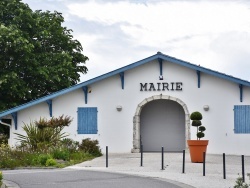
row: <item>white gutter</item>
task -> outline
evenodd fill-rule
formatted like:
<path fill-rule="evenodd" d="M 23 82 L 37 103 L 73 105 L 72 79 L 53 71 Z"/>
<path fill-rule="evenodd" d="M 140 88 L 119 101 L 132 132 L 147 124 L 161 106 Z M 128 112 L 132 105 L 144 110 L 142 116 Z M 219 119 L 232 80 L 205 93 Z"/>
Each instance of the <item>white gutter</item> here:
<path fill-rule="evenodd" d="M 11 127 L 11 125 L 3 122 L 0 120 L 0 124 L 5 125 L 9 127 Z"/>

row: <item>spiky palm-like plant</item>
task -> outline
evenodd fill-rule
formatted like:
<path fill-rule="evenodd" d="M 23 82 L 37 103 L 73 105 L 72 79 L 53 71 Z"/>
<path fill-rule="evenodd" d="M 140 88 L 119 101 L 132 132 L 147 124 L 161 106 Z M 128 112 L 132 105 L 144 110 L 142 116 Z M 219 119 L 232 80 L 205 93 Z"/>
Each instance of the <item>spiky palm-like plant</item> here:
<path fill-rule="evenodd" d="M 72 121 L 71 117 L 66 116 L 64 117 L 63 115 L 56 118 L 53 117 L 49 120 L 42 118 L 41 117 L 39 121 L 32 122 L 28 124 L 24 124 L 23 129 L 25 131 L 26 135 L 18 134 L 20 133 L 14 133 L 18 136 L 17 137 L 16 139 L 20 141 L 22 145 L 23 145 L 35 150 L 40 149 L 46 147 L 54 146 L 59 143 L 62 139 L 68 136 L 68 134 L 64 132 L 62 132 L 65 126 L 69 126 L 69 125 Z"/>

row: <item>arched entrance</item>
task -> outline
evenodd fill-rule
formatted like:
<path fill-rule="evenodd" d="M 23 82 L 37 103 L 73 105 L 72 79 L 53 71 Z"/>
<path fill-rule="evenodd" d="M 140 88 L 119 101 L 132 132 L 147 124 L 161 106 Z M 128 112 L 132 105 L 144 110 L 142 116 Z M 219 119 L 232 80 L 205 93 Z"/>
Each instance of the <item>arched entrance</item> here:
<path fill-rule="evenodd" d="M 190 139 L 190 122 L 189 113 L 186 104 L 179 99 L 166 95 L 157 95 L 150 97 L 143 100 L 137 107 L 136 112 L 133 119 L 133 147 L 132 152 L 139 152 L 140 146 L 140 139 L 141 129 L 142 128 L 142 132 L 144 137 L 146 136 L 146 139 L 152 139 L 153 136 L 156 136 L 153 134 L 159 134 L 160 129 L 165 129 L 164 127 L 159 124 L 156 130 L 158 129 L 158 133 L 156 132 L 152 134 L 148 132 L 144 133 L 150 130 L 150 122 L 145 124 L 146 121 L 151 120 L 149 121 L 154 121 L 154 118 L 157 118 L 157 116 L 150 119 L 145 118 L 147 115 L 147 113 L 150 113 L 150 108 L 157 109 L 155 108 L 160 108 L 160 110 L 164 110 L 165 107 L 167 111 L 166 105 L 170 105 L 171 107 L 175 109 L 173 112 L 178 110 L 178 108 L 184 112 L 180 112 L 179 115 L 183 115 L 183 122 L 185 126 L 182 131 L 184 131 L 184 135 L 185 147 L 187 147 L 186 142 L 186 140 Z M 147 146 L 148 151 L 152 150 L 153 151 L 157 151 L 157 149 L 154 149 L 155 145 L 160 143 L 163 140 L 155 138 L 158 140 L 153 139 L 154 140 L 156 140 Z M 169 147 L 169 150 L 175 150 L 179 147 L 183 147 L 184 146 L 180 144 L 178 147 L 173 148 Z M 164 116 L 158 117 L 162 119 L 158 122 L 163 122 L 164 120 Z M 178 124 L 177 122 L 169 122 L 169 125 L 173 123 Z M 153 113 L 157 114 L 157 111 Z M 178 130 L 174 130 L 175 132 L 177 131 L 178 133 Z M 164 145 L 160 145 L 159 147 L 163 146 Z M 141 128 L 141 123 L 143 126 Z M 181 141 L 183 145 L 183 141 L 179 140 Z M 146 142 L 147 144 L 150 142 Z M 140 118 L 142 117 L 143 119 Z"/>

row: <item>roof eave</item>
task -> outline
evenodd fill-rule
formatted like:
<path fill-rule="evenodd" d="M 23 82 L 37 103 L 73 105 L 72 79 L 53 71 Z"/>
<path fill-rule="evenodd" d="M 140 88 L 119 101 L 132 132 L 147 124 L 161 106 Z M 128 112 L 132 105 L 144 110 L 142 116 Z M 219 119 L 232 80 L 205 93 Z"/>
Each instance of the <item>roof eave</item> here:
<path fill-rule="evenodd" d="M 78 89 L 82 88 L 82 87 L 90 85 L 94 83 L 105 79 L 126 71 L 144 64 L 157 59 L 160 58 L 166 61 L 170 62 L 186 67 L 190 68 L 194 70 L 198 71 L 211 75 L 231 81 L 235 83 L 247 86 L 250 86 L 250 82 L 233 77 L 207 68 L 195 65 L 185 61 L 177 59 L 173 57 L 163 54 L 159 51 L 157 54 L 133 63 L 123 67 L 115 70 L 94 78 L 78 84 L 70 87 L 48 95 L 21 105 L 2 112 L 1 114 L 0 112 L 0 118 L 13 113 L 35 105 L 57 97 Z"/>

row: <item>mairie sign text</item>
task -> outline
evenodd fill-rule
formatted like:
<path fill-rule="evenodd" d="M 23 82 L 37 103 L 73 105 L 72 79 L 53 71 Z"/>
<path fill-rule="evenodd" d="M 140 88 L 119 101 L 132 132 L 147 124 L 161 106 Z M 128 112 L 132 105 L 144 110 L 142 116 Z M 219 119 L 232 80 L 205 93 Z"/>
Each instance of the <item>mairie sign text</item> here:
<path fill-rule="evenodd" d="M 166 83 L 168 82 L 165 82 L 161 83 L 140 83 L 140 91 L 182 91 L 182 89 L 183 83 L 181 82 L 174 82 Z"/>

